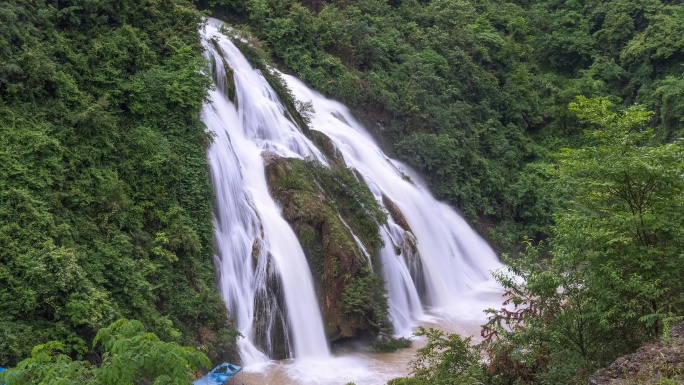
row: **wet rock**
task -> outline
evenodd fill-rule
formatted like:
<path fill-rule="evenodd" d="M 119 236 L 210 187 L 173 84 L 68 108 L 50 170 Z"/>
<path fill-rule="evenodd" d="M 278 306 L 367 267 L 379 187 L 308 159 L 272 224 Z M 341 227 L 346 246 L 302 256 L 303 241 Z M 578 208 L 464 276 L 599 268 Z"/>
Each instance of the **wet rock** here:
<path fill-rule="evenodd" d="M 337 148 L 332 142 L 330 138 L 325 134 L 319 131 L 313 130 L 309 130 L 307 133 L 307 137 L 317 146 L 326 157 L 330 163 L 342 167 L 346 167 L 346 164 L 341 153 Z"/>
<path fill-rule="evenodd" d="M 257 283 L 258 288 L 255 294 L 254 303 L 255 307 L 253 323 L 255 345 L 261 350 L 267 353 L 271 358 L 280 359 L 291 357 L 291 352 L 287 336 L 288 330 L 286 309 L 282 283 L 273 265 L 272 257 L 269 253 L 264 259 L 259 261 L 258 269 L 264 269 L 264 274 L 257 274 L 263 281 Z"/>
<path fill-rule="evenodd" d="M 413 233 L 413 232 L 408 223 L 405 217 L 396 203 L 384 194 L 382 196 L 382 200 L 385 207 L 396 224 L 403 228 L 406 231 Z"/>
<path fill-rule="evenodd" d="M 222 63 L 221 67 L 217 66 L 216 59 L 214 55 L 211 56 L 210 61 L 210 67 L 213 81 L 217 86 L 220 92 L 227 96 L 229 100 L 237 105 L 237 96 L 233 70 L 228 64 L 225 58 L 225 54 L 218 43 L 212 40 L 212 42 L 221 59 Z M 225 73 L 219 73 L 219 68 L 222 68 Z"/>
<path fill-rule="evenodd" d="M 342 203 L 334 192 L 324 190 L 312 172 L 332 172 L 319 168 L 310 169 L 305 161 L 281 158 L 270 152 L 262 153 L 266 166 L 266 174 L 271 194 L 281 206 L 285 219 L 289 222 L 300 241 L 311 270 L 317 295 L 322 311 L 327 338 L 332 341 L 344 338 L 375 337 L 380 329 L 375 319 L 387 316 L 375 314 L 380 307 L 349 311 L 343 299 L 345 291 L 349 286 L 363 277 L 369 264 L 367 258 L 351 231 L 361 223 L 377 225 L 371 217 L 357 218 L 370 215 L 368 210 L 344 210 L 340 207 Z M 374 254 L 378 246 L 374 238 L 365 233 L 356 233 L 364 249 Z"/>

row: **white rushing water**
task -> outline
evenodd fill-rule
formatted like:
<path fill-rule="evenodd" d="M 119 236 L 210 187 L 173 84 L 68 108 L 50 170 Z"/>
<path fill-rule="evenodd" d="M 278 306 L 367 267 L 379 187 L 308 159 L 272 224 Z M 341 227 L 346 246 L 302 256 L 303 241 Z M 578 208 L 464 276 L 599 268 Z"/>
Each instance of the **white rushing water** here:
<path fill-rule="evenodd" d="M 338 102 L 326 98 L 309 88 L 295 77 L 283 75 L 298 100 L 312 102 L 315 113 L 311 125 L 313 129 L 323 132 L 331 139 L 342 155 L 347 165 L 359 171 L 378 201 L 382 203 L 384 194 L 400 209 L 413 234 L 409 234 L 391 220 L 383 232 L 386 245 L 381 254 L 389 295 L 392 317 L 400 332 L 411 324 L 410 320 L 418 317 L 421 313 L 420 295 L 425 305 L 450 313 L 481 318 L 483 304 L 479 302 L 479 293 L 492 289 L 491 271 L 498 269 L 501 265 L 491 247 L 449 206 L 435 199 L 417 174 L 400 162 L 386 156 L 363 126 L 358 123 L 345 106 Z M 411 255 L 411 247 L 406 247 L 405 242 L 415 241 L 418 257 Z M 401 247 L 401 255 L 396 255 L 393 246 Z"/>
<path fill-rule="evenodd" d="M 205 39 L 207 51 L 212 57 L 218 77 L 225 76 L 223 57 L 233 70 L 236 83 L 238 106 L 231 102 L 220 87 L 210 93 L 211 103 L 206 105 L 203 111 L 203 121 L 215 135 L 214 144 L 207 150 L 216 197 L 215 226 L 221 291 L 237 324 L 237 328 L 246 338 L 240 340 L 243 363 L 248 365 L 269 359 L 251 343 L 256 339 L 254 325 L 256 295 L 277 291 L 266 286 L 273 281 L 273 273 L 279 279 L 286 308 L 276 304 L 268 305 L 264 313 L 277 310 L 285 314 L 283 330 L 293 347 L 294 357 L 325 357 L 330 355 L 308 265 L 297 238 L 287 222 L 282 217 L 280 209 L 269 194 L 261 153 L 266 149 L 287 157 L 310 157 L 323 161 L 322 155 L 285 116 L 275 94 L 261 74 L 253 69 L 235 46 L 226 37 L 219 37 L 218 23 L 211 19 L 205 30 L 205 37 L 216 36 L 214 43 Z M 271 333 L 276 325 L 271 324 L 274 320 L 270 319 L 265 330 Z M 271 342 L 270 336 L 266 336 L 266 345 Z"/>
<path fill-rule="evenodd" d="M 331 377 L 330 381 L 319 378 L 305 381 L 299 376 L 299 383 L 340 383 L 342 368 L 354 365 L 357 370 L 365 371 L 363 363 L 331 359 L 307 261 L 295 235 L 268 191 L 262 152 L 267 150 L 285 157 L 308 158 L 327 164 L 324 156 L 286 116 L 286 112 L 273 91 L 259 71 L 253 69 L 235 46 L 219 33 L 220 22 L 211 18 L 203 33 L 205 45 L 213 67 L 217 89 L 210 92 L 210 103 L 203 109 L 203 120 L 216 136 L 208 155 L 215 192 L 215 235 L 218 253 L 216 257 L 221 291 L 239 331 L 246 337 L 239 340 L 241 358 L 247 366 L 267 361 L 279 348 L 270 345 L 274 335 L 287 341 L 285 348 L 296 361 L 306 357 L 319 359 L 320 371 L 309 361 L 305 373 Z M 282 75 L 298 100 L 313 103 L 311 128 L 328 135 L 348 166 L 357 170 L 376 198 L 390 213 L 400 211 L 403 219 L 389 217 L 387 225 L 380 229 L 385 245 L 379 255 L 388 293 L 390 316 L 397 335 L 409 335 L 428 306 L 432 313 L 446 314 L 460 319 L 479 320 L 483 319 L 482 308 L 491 307 L 491 303 L 484 304 L 497 289 L 489 273 L 501 267 L 493 251 L 451 207 L 436 200 L 422 181 L 411 169 L 384 154 L 367 131 L 353 117 L 344 105 L 321 96 L 294 77 Z M 235 81 L 237 103 L 231 102 L 222 87 L 225 74 L 224 61 L 232 68 Z M 372 380 L 356 373 L 353 378 L 362 383 L 378 383 L 386 377 Z M 360 250 L 370 259 L 369 253 L 357 239 Z"/>

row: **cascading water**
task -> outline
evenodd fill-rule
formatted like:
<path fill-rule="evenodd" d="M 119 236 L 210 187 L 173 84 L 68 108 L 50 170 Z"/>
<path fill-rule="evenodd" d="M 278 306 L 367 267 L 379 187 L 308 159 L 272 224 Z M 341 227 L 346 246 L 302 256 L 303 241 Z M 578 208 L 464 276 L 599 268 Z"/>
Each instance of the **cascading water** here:
<path fill-rule="evenodd" d="M 219 23 L 211 19 L 205 29 L 205 45 L 214 69 L 215 79 L 223 79 L 226 75 L 225 63 L 229 65 L 234 73 L 238 106 L 230 101 L 221 81 L 217 81 L 217 89 L 210 92 L 211 104 L 207 104 L 203 111 L 203 120 L 215 135 L 215 141 L 208 151 L 212 180 L 216 193 L 215 235 L 218 252 L 217 260 L 221 290 L 239 330 L 246 338 L 239 340 L 243 363 L 250 364 L 269 359 L 254 344 L 271 356 L 283 353 L 297 357 L 327 357 L 329 351 L 307 261 L 295 235 L 287 222 L 283 219 L 279 208 L 269 194 L 264 169 L 263 151 L 268 150 L 287 157 L 307 157 L 325 161 L 320 153 L 284 115 L 284 111 L 275 94 L 261 74 L 253 69 L 233 44 L 219 33 Z M 284 340 L 287 346 L 273 347 L 271 341 Z"/>
<path fill-rule="evenodd" d="M 406 328 L 421 312 L 419 296 L 425 305 L 461 313 L 474 311 L 481 314 L 481 304 L 471 302 L 473 296 L 482 286 L 492 284 L 489 272 L 501 267 L 492 249 L 467 224 L 451 207 L 436 200 L 418 176 L 400 162 L 389 158 L 381 151 L 365 128 L 356 121 L 345 106 L 335 101 L 327 99 L 310 89 L 295 77 L 283 75 L 297 99 L 312 102 L 315 113 L 311 126 L 327 135 L 333 142 L 348 165 L 360 173 L 378 201 L 392 214 L 388 225 L 384 230 L 385 246 L 381 252 L 393 320 L 399 331 Z"/>
<path fill-rule="evenodd" d="M 208 154 L 216 197 L 215 227 L 218 252 L 216 259 L 222 293 L 239 330 L 247 337 L 240 340 L 240 350 L 244 364 L 259 362 L 275 356 L 325 357 L 329 355 L 320 312 L 307 262 L 296 237 L 268 192 L 262 153 L 268 151 L 282 157 L 310 158 L 327 165 L 326 158 L 286 116 L 286 112 L 264 77 L 250 66 L 238 49 L 219 32 L 220 22 L 210 19 L 203 36 L 218 89 L 210 92 L 211 103 L 205 106 L 203 118 L 208 127 L 216 136 Z M 385 244 L 379 254 L 388 293 L 391 319 L 397 334 L 408 334 L 426 306 L 453 311 L 461 315 L 471 313 L 480 319 L 483 306 L 476 299 L 479 290 L 491 288 L 492 281 L 488 272 L 501 266 L 491 249 L 452 208 L 434 199 L 419 177 L 404 165 L 385 156 L 370 135 L 352 116 L 346 107 L 311 90 L 294 77 L 282 75 L 298 100 L 312 103 L 314 110 L 310 127 L 328 136 L 348 166 L 355 169 L 378 201 L 390 215 L 380 231 Z M 231 102 L 226 85 L 227 72 L 232 73 L 235 81 L 235 103 Z M 360 241 L 354 236 L 363 254 L 370 258 Z M 273 346 L 273 341 L 285 341 L 282 346 Z"/>

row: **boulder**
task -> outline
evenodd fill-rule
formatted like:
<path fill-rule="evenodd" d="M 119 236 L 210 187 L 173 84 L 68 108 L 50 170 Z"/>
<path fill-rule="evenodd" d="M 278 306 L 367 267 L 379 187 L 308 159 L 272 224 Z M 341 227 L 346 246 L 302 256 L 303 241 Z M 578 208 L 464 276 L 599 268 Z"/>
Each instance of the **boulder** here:
<path fill-rule="evenodd" d="M 272 153 L 264 153 L 267 179 L 272 197 L 281 205 L 285 219 L 289 222 L 300 241 L 311 270 L 317 295 L 322 312 L 327 336 L 330 341 L 346 338 L 375 338 L 382 328 L 388 327 L 386 298 L 383 292 L 377 293 L 367 275 L 375 275 L 371 267 L 376 252 L 380 246 L 377 221 L 383 219 L 373 217 L 373 210 L 346 207 L 355 203 L 347 197 L 338 196 L 347 188 L 332 188 L 326 191 L 325 186 L 344 179 L 344 183 L 359 183 L 355 177 L 337 178 L 322 174 L 337 172 L 310 161 L 282 158 Z M 362 304 L 350 300 L 359 296 L 364 299 Z M 356 195 L 364 188 L 352 188 Z M 378 306 L 365 306 L 375 302 Z"/>

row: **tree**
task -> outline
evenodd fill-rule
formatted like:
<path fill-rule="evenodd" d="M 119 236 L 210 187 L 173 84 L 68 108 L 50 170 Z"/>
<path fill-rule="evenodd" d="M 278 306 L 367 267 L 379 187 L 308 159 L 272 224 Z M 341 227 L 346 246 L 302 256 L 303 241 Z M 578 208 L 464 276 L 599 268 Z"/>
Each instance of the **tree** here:
<path fill-rule="evenodd" d="M 480 350 L 475 346 L 471 345 L 470 337 L 463 339 L 457 334 L 447 334 L 439 330 L 421 328 L 413 335 L 426 337 L 427 341 L 425 346 L 417 350 L 417 357 L 411 364 L 411 377 L 397 378 L 390 381 L 387 385 L 422 385 L 426 384 L 437 385 L 467 385 L 483 384 L 487 378 L 486 368 L 480 364 Z"/>
<path fill-rule="evenodd" d="M 510 260 L 507 271 L 497 273 L 496 278 L 507 290 L 507 308 L 496 311 L 490 310 L 491 318 L 482 332 L 494 371 L 530 383 L 580 383 L 596 368 L 633 349 L 645 339 L 658 335 L 666 318 L 681 315 L 684 304 L 684 252 L 684 150 L 679 143 L 653 145 L 653 131 L 643 127 L 653 114 L 637 106 L 616 113 L 608 100 L 579 97 L 569 109 L 590 127 L 585 133 L 588 145 L 578 149 L 563 149 L 557 155 L 556 178 L 570 187 L 575 196 L 568 209 L 557 214 L 549 251 L 528 243 L 527 252 L 518 259 Z"/>
<path fill-rule="evenodd" d="M 209 358 L 192 348 L 161 341 L 155 334 L 147 332 L 139 321 L 122 319 L 99 331 L 93 343 L 94 347 L 98 345 L 105 350 L 100 366 L 94 365 L 87 361 L 72 361 L 70 357 L 62 353 L 64 346 L 61 342 L 54 341 L 34 347 L 31 356 L 20 363 L 14 368 L 0 374 L 0 381 L 17 385 L 27 384 L 56 385 L 83 384 L 111 385 L 126 384 L 188 384 L 194 372 L 210 366 Z"/>
<path fill-rule="evenodd" d="M 566 254 L 573 253 L 581 254 L 587 290 L 591 290 L 605 323 L 617 317 L 630 324 L 635 322 L 651 329 L 642 331 L 648 334 L 658 333 L 663 317 L 669 312 L 681 312 L 684 289 L 683 253 L 684 233 L 684 149 L 679 142 L 660 145 L 650 145 L 654 140 L 653 129 L 643 128 L 653 114 L 636 105 L 622 112 L 614 112 L 609 100 L 580 98 L 569 107 L 577 116 L 595 128 L 586 133 L 593 143 L 581 149 L 564 149 L 558 156 L 560 177 L 571 182 L 575 192 L 575 203 L 573 208 L 558 215 L 556 230 L 556 248 Z"/>

